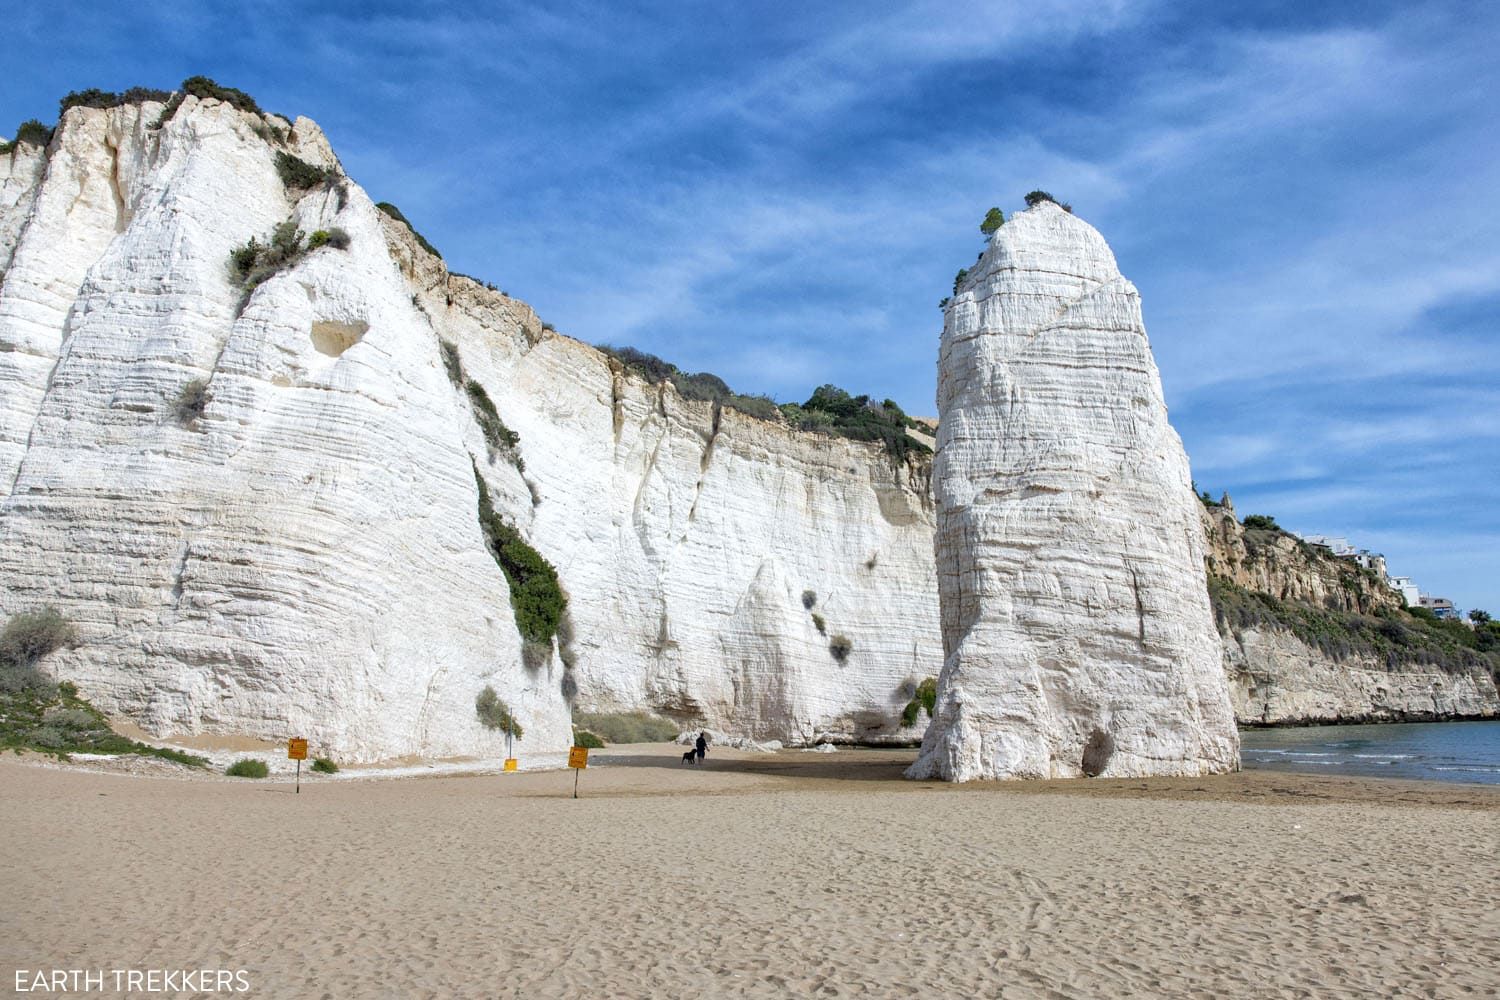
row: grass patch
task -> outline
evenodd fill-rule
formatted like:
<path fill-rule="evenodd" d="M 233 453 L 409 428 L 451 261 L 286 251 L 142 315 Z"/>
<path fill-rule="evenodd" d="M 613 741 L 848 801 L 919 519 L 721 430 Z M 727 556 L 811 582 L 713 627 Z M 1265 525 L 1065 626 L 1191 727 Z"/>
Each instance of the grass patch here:
<path fill-rule="evenodd" d="M 826 636 L 826 619 L 820 614 L 815 612 L 811 614 L 811 619 L 815 627 L 820 634 Z"/>
<path fill-rule="evenodd" d="M 405 225 L 422 248 L 437 258 L 442 259 L 442 255 L 411 223 L 396 206 L 388 202 L 378 202 L 375 207 L 392 219 Z"/>
<path fill-rule="evenodd" d="M 311 771 L 316 773 L 331 774 L 337 773 L 339 769 L 338 765 L 330 759 L 325 757 L 319 757 L 314 759 L 310 767 Z"/>
<path fill-rule="evenodd" d="M 645 712 L 611 713 L 593 713 L 575 712 L 573 718 L 575 729 L 584 729 L 611 744 L 671 742 L 677 737 L 681 727 L 671 720 Z"/>
<path fill-rule="evenodd" d="M 573 732 L 573 745 L 590 749 L 602 749 L 606 745 L 603 739 L 589 730 L 575 728 Z"/>
<path fill-rule="evenodd" d="M 492 687 L 487 684 L 476 697 L 476 714 L 483 725 L 489 729 L 509 732 L 517 739 L 524 737 L 524 729 L 516 719 L 507 703 L 500 699 Z"/>
<path fill-rule="evenodd" d="M 251 758 L 241 758 L 228 766 L 225 771 L 226 776 L 259 779 L 267 777 L 269 772 L 268 765 L 263 761 Z"/>
<path fill-rule="evenodd" d="M 39 683 L 0 693 L 0 746 L 17 751 L 30 750 L 47 754 L 63 761 L 69 760 L 72 753 L 150 756 L 193 767 L 207 767 L 208 761 L 204 758 L 169 748 L 153 747 L 114 733 L 103 715 L 68 682 L 54 684 L 43 680 Z"/>
<path fill-rule="evenodd" d="M 0 633 L 0 746 L 18 751 L 35 750 L 67 761 L 71 752 L 154 756 L 193 766 L 206 766 L 206 759 L 175 750 L 148 746 L 114 733 L 104 716 L 68 682 L 54 684 L 37 669 L 38 661 L 76 639 L 74 628 L 52 607 L 40 611 L 14 615 Z"/>

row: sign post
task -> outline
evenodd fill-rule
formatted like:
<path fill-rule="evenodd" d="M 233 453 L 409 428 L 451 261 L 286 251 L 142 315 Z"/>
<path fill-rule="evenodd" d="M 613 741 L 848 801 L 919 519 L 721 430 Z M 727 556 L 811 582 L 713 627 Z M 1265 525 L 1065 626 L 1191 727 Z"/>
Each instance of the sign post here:
<path fill-rule="evenodd" d="M 295 794 L 300 794 L 300 772 L 301 762 L 307 758 L 307 740 L 303 738 L 289 738 L 288 743 L 288 758 L 297 761 L 296 784 Z"/>
<path fill-rule="evenodd" d="M 579 772 L 587 767 L 588 751 L 587 747 L 573 746 L 569 751 L 568 766 L 575 770 L 575 782 L 573 798 L 577 798 Z"/>

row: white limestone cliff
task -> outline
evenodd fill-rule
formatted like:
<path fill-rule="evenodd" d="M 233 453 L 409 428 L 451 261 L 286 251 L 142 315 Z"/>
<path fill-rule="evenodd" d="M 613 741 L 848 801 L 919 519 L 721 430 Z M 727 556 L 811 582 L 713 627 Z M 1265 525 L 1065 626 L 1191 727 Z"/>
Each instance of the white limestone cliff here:
<path fill-rule="evenodd" d="M 265 127 L 291 125 L 190 96 L 159 130 L 160 102 L 67 111 L 47 151 L 22 144 L 0 163 L 0 615 L 54 605 L 77 626 L 79 642 L 45 661 L 106 711 L 162 737 L 196 732 L 277 739 L 296 733 L 343 760 L 500 754 L 504 737 L 479 725 L 473 700 L 490 684 L 526 726 L 520 752 L 558 751 L 570 743 L 568 686 L 582 707 L 663 710 L 684 723 L 764 739 L 900 739 L 901 685 L 933 671 L 938 633 L 926 465 L 893 462 L 876 446 L 798 433 L 647 384 L 581 343 L 546 331 L 526 305 L 448 272 L 348 179 L 310 191 L 287 190 L 274 165 L 278 150 L 340 170 L 317 125 L 298 118 L 283 147 Z M 557 567 L 572 610 L 568 647 L 524 663 L 504 577 L 486 548 L 477 519 L 476 463 L 500 513 Z M 349 249 L 319 248 L 259 286 L 244 304 L 226 265 L 231 249 L 291 218 L 306 232 L 338 226 L 353 238 Z M 464 364 L 520 439 L 517 462 L 489 454 L 465 394 L 445 376 L 439 339 L 457 344 Z M 201 416 L 185 424 L 172 413 L 184 385 L 206 379 L 210 399 Z M 801 601 L 810 589 L 830 632 L 850 636 L 854 651 L 840 663 Z"/>
<path fill-rule="evenodd" d="M 1236 716 L 1241 724 L 1270 726 L 1292 724 L 1429 721 L 1457 718 L 1494 718 L 1500 715 L 1500 700 L 1494 675 L 1479 662 L 1460 662 L 1440 665 L 1409 660 L 1394 663 L 1379 654 L 1356 652 L 1337 657 L 1308 644 L 1288 630 L 1267 625 L 1224 635 L 1224 663 Z"/>
<path fill-rule="evenodd" d="M 547 329 L 527 304 L 452 273 L 348 179 L 319 129 L 188 96 L 159 130 L 160 102 L 67 111 L 48 149 L 20 142 L 0 163 L 0 616 L 54 604 L 78 627 L 80 641 L 45 664 L 111 713 L 156 735 L 309 736 L 320 751 L 348 760 L 500 754 L 504 737 L 479 725 L 473 699 L 492 685 L 525 725 L 522 754 L 559 750 L 569 742 L 569 692 L 582 710 L 650 710 L 737 741 L 897 743 L 922 737 L 898 721 L 911 686 L 943 664 L 930 464 L 892 461 L 878 446 L 798 432 L 647 383 L 598 351 Z M 1165 414 L 1133 294 L 1096 233 L 1046 204 L 1006 224 L 949 313 L 944 350 L 944 462 L 967 477 L 944 486 L 944 583 L 951 678 L 919 772 L 943 775 L 1118 773 L 1231 766 L 1235 752 L 1201 663 L 1202 576 L 1186 569 L 1203 547 L 1176 505 L 1188 476 Z M 1245 721 L 1459 710 L 1496 700 L 1481 678 L 1391 684 L 1300 653 L 1275 636 L 1225 636 L 1222 661 Z M 524 656 L 504 577 L 487 550 L 477 520 L 476 465 L 499 512 L 557 567 L 572 608 L 562 644 Z M 243 298 L 226 265 L 230 250 L 292 218 L 305 230 L 343 227 L 351 247 L 317 249 Z M 1349 589 L 1314 566 L 1289 574 L 1247 550 L 1230 524 L 1214 527 L 1226 573 L 1284 597 L 1326 598 Z M 450 342 L 520 440 L 514 454 L 491 455 L 466 394 L 446 376 L 439 342 Z M 274 167 L 278 151 L 334 169 L 336 184 L 289 191 Z M 175 417 L 177 397 L 192 380 L 205 380 L 211 400 L 196 421 Z M 995 649 L 1034 674 L 987 678 L 977 665 Z M 831 654 L 832 635 L 852 640 L 847 660 Z"/>
<path fill-rule="evenodd" d="M 938 511 L 936 546 L 945 657 L 934 718 L 909 776 L 952 780 L 1197 774 L 1237 768 L 1238 741 L 1206 589 L 1203 533 L 1185 454 L 1170 424 L 1133 286 L 1121 276 L 1106 242 L 1093 228 L 1049 201 L 1004 223 L 947 308 L 939 364 L 939 427 L 933 479 Z"/>
<path fill-rule="evenodd" d="M 586 344 L 547 332 L 530 308 L 462 277 L 447 275 L 436 262 L 411 247 L 397 251 L 439 336 L 459 345 L 464 368 L 488 387 L 504 420 L 519 436 L 524 476 L 500 462 L 494 488 L 528 525 L 532 543 L 555 562 L 569 596 L 578 708 L 593 711 L 655 711 L 687 725 L 764 741 L 911 742 L 921 731 L 899 728 L 905 683 L 933 674 L 939 655 L 928 465 L 923 461 L 896 463 L 877 445 L 800 432 L 709 403 L 684 400 L 668 383 L 650 384 Z M 842 663 L 830 651 L 831 636 L 849 637 L 854 648 Z"/>

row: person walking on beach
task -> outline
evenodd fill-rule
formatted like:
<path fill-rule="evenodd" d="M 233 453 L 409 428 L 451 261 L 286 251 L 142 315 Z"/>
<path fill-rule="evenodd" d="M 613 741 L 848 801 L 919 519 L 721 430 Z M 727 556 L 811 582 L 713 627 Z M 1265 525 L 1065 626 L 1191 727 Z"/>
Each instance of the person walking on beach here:
<path fill-rule="evenodd" d="M 695 742 L 697 763 L 701 766 L 705 759 L 708 742 L 705 732 L 700 732 Z"/>

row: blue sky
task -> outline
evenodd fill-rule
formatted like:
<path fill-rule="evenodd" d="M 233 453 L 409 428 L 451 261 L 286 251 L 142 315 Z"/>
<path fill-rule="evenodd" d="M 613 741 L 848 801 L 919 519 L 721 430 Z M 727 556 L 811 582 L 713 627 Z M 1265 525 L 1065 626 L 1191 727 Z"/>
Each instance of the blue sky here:
<path fill-rule="evenodd" d="M 0 130 L 32 115 L 52 121 L 58 97 L 72 88 L 170 87 L 195 72 L 250 91 L 267 109 L 313 117 L 326 129 L 350 174 L 376 198 L 396 202 L 453 266 L 528 300 L 560 330 L 593 342 L 628 343 L 725 378 L 737 389 L 798 401 L 827 381 L 932 414 L 940 299 L 981 247 L 976 224 L 992 203 L 1013 211 L 1032 187 L 1051 189 L 1103 232 L 1139 290 L 1169 403 L 1201 486 L 1232 492 L 1240 513 L 1268 512 L 1294 530 L 1340 534 L 1380 551 L 1429 591 L 1500 613 L 1500 145 L 1500 8 L 1476 3 L 1114 3 L 709 4 L 679 0 L 662 4 L 25 4 L 9 11 Z"/>

